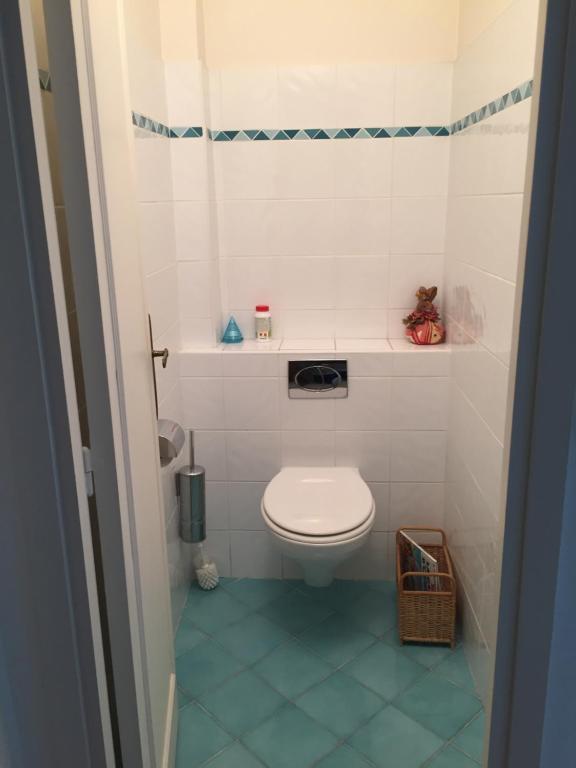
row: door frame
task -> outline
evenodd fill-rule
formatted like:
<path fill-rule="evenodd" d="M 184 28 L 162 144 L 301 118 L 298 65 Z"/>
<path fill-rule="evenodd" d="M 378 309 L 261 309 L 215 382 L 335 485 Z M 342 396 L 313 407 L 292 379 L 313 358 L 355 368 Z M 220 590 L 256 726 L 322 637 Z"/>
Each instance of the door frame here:
<path fill-rule="evenodd" d="M 26 768 L 32 765 L 60 768 L 69 765 L 115 767 L 97 592 L 75 386 L 59 250 L 30 9 L 18 0 L 5 0 L 0 9 L 0 115 L 0 230 L 2 234 L 0 305 L 2 370 L 0 381 L 0 511 L 2 533 L 0 545 L 0 763 L 7 768 Z"/>
<path fill-rule="evenodd" d="M 169 582 L 158 456 L 157 435 L 147 318 L 143 296 L 135 184 L 135 169 L 122 0 L 49 0 L 44 9 L 59 141 L 66 149 L 60 156 L 84 375 L 100 533 L 100 547 L 119 740 L 123 768 L 168 768 L 173 764 L 177 723 L 177 708 Z"/>
<path fill-rule="evenodd" d="M 109 291 L 105 252 L 106 225 L 99 196 L 100 172 L 96 165 L 93 148 L 85 144 L 84 136 L 86 125 L 83 119 L 78 71 L 86 71 L 86 62 L 76 58 L 86 50 L 76 46 L 78 19 L 74 27 L 73 13 L 78 11 L 77 5 L 67 0 L 53 0 L 45 5 L 45 23 L 49 50 L 58 51 L 49 61 L 59 140 L 67 148 L 59 155 L 72 261 L 81 261 L 84 267 L 81 273 L 73 269 L 74 288 L 82 356 L 82 362 L 91 447 L 91 459 L 96 489 L 101 561 L 101 591 L 105 596 L 110 654 L 110 673 L 113 678 L 116 729 L 123 768 L 151 768 L 150 726 L 146 698 L 146 681 L 143 674 L 142 642 L 139 634 L 138 589 L 131 544 L 131 529 L 128 507 L 128 479 L 126 471 L 118 387 L 122 382 L 117 367 L 111 302 L 106 300 Z M 97 130 L 97 124 L 91 113 L 90 95 L 84 92 L 84 108 L 88 110 L 88 130 Z"/>
<path fill-rule="evenodd" d="M 511 390 L 514 394 L 510 434 L 509 467 L 498 631 L 488 756 L 489 768 L 543 767 L 573 763 L 576 746 L 576 717 L 574 635 L 576 624 L 576 569 L 572 553 L 576 547 L 575 448 L 574 401 L 576 390 L 576 355 L 569 339 L 570 315 L 576 278 L 576 226 L 574 182 L 576 175 L 576 100 L 576 1 L 554 0 L 542 6 L 535 85 L 537 119 L 531 142 L 528 167 L 530 209 L 525 210 L 522 248 L 526 258 L 518 280 L 523 296 L 516 320 L 517 367 Z"/>

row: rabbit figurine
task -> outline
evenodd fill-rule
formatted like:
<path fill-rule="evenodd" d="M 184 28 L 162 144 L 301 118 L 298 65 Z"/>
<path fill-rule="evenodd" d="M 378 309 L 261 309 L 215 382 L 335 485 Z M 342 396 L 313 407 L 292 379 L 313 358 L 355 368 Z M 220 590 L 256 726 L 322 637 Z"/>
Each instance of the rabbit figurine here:
<path fill-rule="evenodd" d="M 415 294 L 418 299 L 417 308 L 402 321 L 406 325 L 405 335 L 410 342 L 417 345 L 433 345 L 445 342 L 446 332 L 439 314 L 433 302 L 437 294 L 437 286 L 428 288 L 421 286 Z"/>

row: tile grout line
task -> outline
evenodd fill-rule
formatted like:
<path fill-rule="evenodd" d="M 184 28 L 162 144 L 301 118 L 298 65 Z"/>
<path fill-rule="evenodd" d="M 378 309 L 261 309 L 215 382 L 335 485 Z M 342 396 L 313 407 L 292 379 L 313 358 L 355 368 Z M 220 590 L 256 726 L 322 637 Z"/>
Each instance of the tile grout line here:
<path fill-rule="evenodd" d="M 327 660 L 301 640 L 299 636 L 287 630 L 261 612 L 263 608 L 281 597 L 295 593 L 299 594 L 312 600 L 316 600 L 298 583 L 291 585 L 289 590 L 283 595 L 266 602 L 254 609 L 252 605 L 245 603 L 226 589 L 226 584 L 222 584 L 222 588 L 228 595 L 248 609 L 248 613 L 241 619 L 226 626 L 233 626 L 251 615 L 257 615 L 264 618 L 287 632 L 289 639 L 280 643 L 253 663 L 247 665 L 242 661 L 238 659 L 245 667 L 213 688 L 209 688 L 202 694 L 215 691 L 223 686 L 243 672 L 250 671 L 259 679 L 263 681 L 276 693 L 284 699 L 284 703 L 270 715 L 262 720 L 255 728 L 238 737 L 233 734 L 194 696 L 182 709 L 184 709 L 192 704 L 196 704 L 199 708 L 221 727 L 224 732 L 233 739 L 233 743 L 239 743 L 252 754 L 254 754 L 244 742 L 243 738 L 276 716 L 279 710 L 288 705 L 298 708 L 317 725 L 337 738 L 337 743 L 332 751 L 327 753 L 309 767 L 315 765 L 329 754 L 344 745 L 348 746 L 353 750 L 359 752 L 348 742 L 351 737 L 389 706 L 395 707 L 395 701 L 420 680 L 425 679 L 446 659 L 442 657 L 429 667 L 420 664 L 424 671 L 417 681 L 413 681 L 408 684 L 390 701 L 371 689 L 360 681 L 353 677 L 351 679 L 379 698 L 385 705 L 376 713 L 357 725 L 351 733 L 344 737 L 335 734 L 328 728 L 298 706 L 297 701 L 306 693 L 324 682 L 337 672 L 347 673 L 343 671 L 345 667 L 380 642 L 406 658 L 406 654 L 402 654 L 402 649 L 397 649 L 384 639 L 385 635 L 390 633 L 394 629 L 394 625 L 380 635 L 375 635 L 367 629 L 359 629 L 373 638 L 373 642 L 359 653 L 338 666 Z M 329 666 L 331 670 L 327 675 L 299 693 L 295 696 L 289 697 L 285 696 L 267 680 L 254 670 L 255 666 L 283 646 L 295 642 L 307 652 Z M 443 739 L 443 746 L 421 765 L 424 766 L 454 741 L 460 733 L 472 723 L 481 714 L 478 710 L 471 719 L 460 728 L 454 736 L 447 740 Z M 341 612 L 330 604 L 326 604 L 332 612 L 319 622 L 311 622 L 301 631 L 300 635 L 306 632 L 314 626 L 320 626 L 333 616 L 345 616 L 345 612 Z M 230 652 L 215 639 L 212 634 L 199 627 L 202 632 L 213 642 L 227 653 Z M 439 673 L 444 680 L 469 694 L 470 690 Z M 387 592 L 381 592 L 367 585 L 365 594 L 373 593 L 381 595 L 383 600 L 387 597 Z M 207 762 L 201 765 L 207 765 L 220 754 L 232 745 L 228 745 L 224 749 L 208 758 Z M 369 765 L 374 765 L 364 754 L 360 753 L 363 759 L 367 760 Z M 466 752 L 454 745 L 456 749 L 472 759 Z M 232 579 L 231 584 L 241 581 L 243 579 Z M 426 727 L 415 721 L 422 727 L 429 731 Z M 406 716 L 411 717 L 399 709 Z M 234 658 L 238 658 L 233 655 L 229 654 Z"/>
<path fill-rule="evenodd" d="M 232 627 L 241 622 L 250 615 L 257 615 L 278 626 L 282 629 L 289 635 L 289 639 L 280 643 L 267 652 L 253 663 L 247 664 L 236 657 L 211 634 L 198 627 L 214 643 L 221 649 L 241 663 L 245 665 L 243 669 L 230 676 L 213 688 L 207 689 L 206 693 L 215 691 L 224 685 L 230 680 L 236 677 L 244 671 L 248 670 L 252 671 L 262 680 L 289 703 L 295 703 L 295 698 L 288 698 L 256 671 L 252 669 L 282 647 L 295 642 L 308 653 L 331 667 L 331 671 L 326 676 L 298 694 L 299 697 L 330 677 L 334 673 L 340 671 L 345 666 L 356 658 L 355 656 L 338 667 L 325 659 L 317 652 L 302 641 L 299 636 L 285 629 L 264 614 L 260 613 L 260 609 L 270 603 L 266 603 L 254 610 L 241 619 L 226 626 L 225 628 Z M 319 622 L 312 622 L 303 629 L 301 633 L 302 634 L 310 629 L 314 626 L 319 626 L 325 621 L 335 615 L 343 615 L 333 608 L 331 613 Z M 381 636 L 375 635 L 367 630 L 362 630 L 373 637 L 373 642 L 362 651 L 363 652 L 372 647 L 381 640 Z M 305 591 L 298 590 L 298 587 L 293 587 L 291 591 L 297 591 L 301 594 L 308 597 Z M 359 681 L 356 681 L 361 685 L 373 693 L 369 688 Z M 275 598 L 268 602 L 274 602 Z M 191 652 L 186 650 L 184 653 Z"/>
<path fill-rule="evenodd" d="M 480 764 L 470 755 L 458 746 L 455 742 L 456 738 L 470 725 L 483 714 L 483 707 L 482 710 L 478 712 L 455 733 L 450 739 L 446 740 L 442 747 L 422 764 L 421 768 L 425 768 L 434 761 L 435 758 L 450 747 L 461 753 L 478 765 Z"/>
<path fill-rule="evenodd" d="M 223 651 L 232 656 L 235 660 L 244 665 L 244 669 L 235 673 L 214 687 L 207 689 L 204 693 L 216 690 L 239 675 L 243 671 L 250 670 L 285 645 L 295 642 L 309 653 L 332 668 L 332 673 L 342 671 L 346 666 L 381 641 L 388 647 L 412 661 L 408 655 L 403 652 L 403 648 L 396 648 L 384 639 L 385 635 L 395 629 L 394 624 L 381 635 L 376 635 L 368 629 L 357 629 L 372 636 L 373 642 L 354 657 L 337 666 L 323 657 L 319 653 L 302 641 L 300 635 L 306 632 L 314 626 L 319 626 L 335 615 L 348 618 L 345 613 L 333 608 L 331 613 L 319 622 L 313 622 L 305 627 L 299 635 L 292 633 L 261 612 L 261 609 L 278 598 L 274 598 L 258 608 L 251 610 L 246 615 L 223 628 L 233 627 L 251 615 L 257 615 L 278 626 L 289 635 L 289 639 L 275 646 L 254 662 L 248 663 L 236 657 L 210 633 L 198 625 L 194 625 Z M 439 672 L 439 675 L 453 685 L 481 701 L 476 692 L 472 693 L 466 687 Z M 416 661 L 424 670 L 422 677 L 426 677 L 431 673 L 436 671 L 438 666 L 446 660 L 441 658 L 429 667 Z M 265 681 L 270 687 L 288 701 L 294 703 L 295 699 L 287 697 L 283 694 L 257 672 L 253 673 Z M 413 685 L 408 683 L 390 702 L 378 694 L 387 704 L 392 704 L 396 699 Z M 298 697 L 325 680 L 331 675 L 327 676 L 300 693 Z M 310 597 L 306 591 L 294 586 L 291 591 L 297 591 L 306 597 Z M 245 607 L 251 607 L 228 592 L 227 594 L 237 600 Z M 375 694 L 373 690 L 358 680 L 357 682 L 369 691 Z M 372 591 L 378 595 L 378 591 L 368 587 L 367 592 Z M 462 647 L 459 643 L 451 652 L 453 652 Z M 184 651 L 180 656 L 193 651 L 193 648 L 188 651 Z M 182 688 L 183 693 L 187 692 Z M 287 591 L 286 595 L 291 594 Z"/>
<path fill-rule="evenodd" d="M 213 721 L 217 723 L 222 730 L 234 740 L 233 743 L 238 743 L 254 754 L 244 742 L 243 738 L 276 716 L 279 710 L 290 704 L 291 706 L 296 707 L 314 722 L 318 726 L 335 736 L 338 740 L 333 751 L 339 748 L 344 744 L 347 744 L 347 740 L 358 730 L 366 725 L 372 718 L 372 716 L 359 724 L 352 733 L 345 737 L 340 737 L 335 734 L 328 728 L 313 717 L 299 708 L 296 702 L 297 698 L 301 697 L 307 692 L 324 682 L 341 669 L 360 655 L 360 654 L 344 663 L 339 667 L 334 667 L 334 665 L 324 659 L 315 651 L 307 646 L 294 634 L 288 633 L 291 638 L 284 643 L 281 643 L 251 665 L 245 667 L 241 670 L 234 674 L 218 685 L 205 691 L 204 693 L 213 692 L 217 690 L 239 675 L 248 670 L 255 674 L 259 679 L 263 681 L 285 700 L 282 705 L 252 729 L 241 736 L 237 737 L 229 731 L 225 725 L 196 698 L 194 698 L 187 704 L 182 709 L 194 704 L 207 714 Z M 289 643 L 296 642 L 306 651 L 323 662 L 328 664 L 332 668 L 330 672 L 324 677 L 299 693 L 296 697 L 286 697 L 266 679 L 252 668 L 272 654 L 279 648 Z M 352 678 L 361 686 L 371 693 L 376 695 L 385 705 L 379 710 L 379 713 L 391 704 L 379 694 L 367 687 L 363 683 Z M 381 638 L 368 632 L 366 634 L 371 634 L 374 640 L 363 652 L 374 646 L 379 642 Z M 296 584 L 287 594 L 294 591 L 298 592 L 306 597 L 310 597 L 305 590 L 300 590 Z M 207 633 L 209 638 L 217 645 L 228 653 L 230 652 L 216 640 L 211 634 Z M 201 766 L 208 765 L 210 761 L 230 747 L 230 744 L 218 753 L 210 757 L 207 762 Z M 332 609 L 332 613 L 316 624 L 318 626 L 332 616 L 338 614 L 337 610 Z M 312 621 L 302 632 L 306 631 L 315 625 Z M 256 608 L 251 615 L 256 614 L 263 616 Z M 332 752 L 330 752 L 318 758 L 321 760 Z M 368 765 L 373 766 L 375 765 L 367 759 Z M 367 591 L 375 591 L 368 587 Z M 233 594 L 234 599 L 239 600 Z M 266 603 L 259 608 L 265 607 Z M 236 581 L 242 580 L 238 578 Z M 224 589 L 226 585 L 222 585 Z M 237 622 L 233 622 L 232 626 Z M 317 764 L 317 760 L 313 765 Z M 363 759 L 366 756 L 362 755 Z M 273 600 L 268 602 L 275 602 Z"/>
<path fill-rule="evenodd" d="M 279 711 L 289 704 L 300 709 L 293 698 L 288 700 L 252 729 L 238 736 L 230 732 L 220 720 L 198 700 L 191 700 L 183 709 L 194 704 L 222 729 L 233 741 L 219 752 L 211 756 L 206 763 L 202 763 L 202 766 L 207 764 L 221 753 L 230 748 L 231 744 L 238 743 L 254 755 L 244 738 L 275 717 Z M 358 724 L 352 732 L 343 737 L 336 734 L 315 718 L 304 711 L 300 710 L 318 726 L 329 733 L 337 739 L 334 749 L 319 758 L 315 763 L 311 764 L 310 768 L 329 754 L 345 745 L 354 752 L 358 752 L 370 766 L 374 765 L 367 756 L 351 744 L 349 740 L 360 730 L 366 726 L 382 712 L 391 706 L 396 709 L 393 703 L 381 698 L 385 705 L 376 713 Z M 422 764 L 423 768 L 450 745 L 476 763 L 474 759 L 463 750 L 453 743 L 460 733 L 481 714 L 477 713 L 470 721 L 464 724 L 460 730 L 450 738 L 446 740 L 417 721 L 413 721 L 426 731 L 443 740 L 442 746 Z M 397 710 L 410 719 L 414 719 L 405 714 L 402 710 Z M 309 690 L 324 681 L 320 681 L 307 690 Z M 261 761 L 260 756 L 255 756 Z M 304 695 L 305 691 L 299 695 Z M 233 676 L 227 680 L 233 679 Z"/>

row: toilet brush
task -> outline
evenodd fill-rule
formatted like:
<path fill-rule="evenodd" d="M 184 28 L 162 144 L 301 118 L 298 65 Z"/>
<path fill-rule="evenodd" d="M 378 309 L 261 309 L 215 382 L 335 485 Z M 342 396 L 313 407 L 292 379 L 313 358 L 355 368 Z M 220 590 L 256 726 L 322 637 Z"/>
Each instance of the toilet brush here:
<path fill-rule="evenodd" d="M 203 543 L 197 544 L 197 552 L 194 561 L 195 570 L 198 584 L 202 590 L 211 590 L 218 586 L 219 582 L 219 577 L 216 565 L 213 560 L 209 557 L 205 551 Z"/>

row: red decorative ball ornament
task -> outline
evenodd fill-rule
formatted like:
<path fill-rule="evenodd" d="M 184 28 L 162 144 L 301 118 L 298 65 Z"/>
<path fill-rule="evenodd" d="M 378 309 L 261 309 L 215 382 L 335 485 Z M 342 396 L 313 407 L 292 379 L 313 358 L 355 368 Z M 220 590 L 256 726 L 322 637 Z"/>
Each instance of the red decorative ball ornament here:
<path fill-rule="evenodd" d="M 433 302 L 437 294 L 437 286 L 429 288 L 420 287 L 416 293 L 418 301 L 416 309 L 403 320 L 406 327 L 405 334 L 410 342 L 417 345 L 431 345 L 444 343 L 446 335 L 445 327 Z"/>

